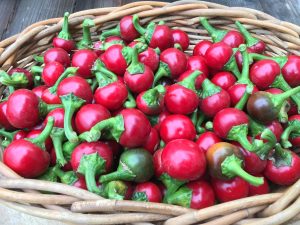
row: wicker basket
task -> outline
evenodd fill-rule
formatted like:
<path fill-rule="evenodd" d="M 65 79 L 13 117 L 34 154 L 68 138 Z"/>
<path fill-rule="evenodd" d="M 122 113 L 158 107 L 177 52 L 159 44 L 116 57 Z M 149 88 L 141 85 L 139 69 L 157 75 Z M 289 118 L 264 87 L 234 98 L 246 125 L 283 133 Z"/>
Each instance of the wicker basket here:
<path fill-rule="evenodd" d="M 62 184 L 21 178 L 0 161 L 0 203 L 12 208 L 35 216 L 77 224 L 152 224 L 179 225 L 199 223 L 208 225 L 227 224 L 249 224 L 253 225 L 270 224 L 281 224 L 291 220 L 296 220 L 300 218 L 300 180 L 288 189 L 282 189 L 276 193 L 269 194 L 241 199 L 200 210 L 195 210 L 176 206 L 157 203 L 149 203 L 129 201 L 108 200 L 90 192 Z M 93 39 L 97 40 L 100 32 L 116 25 L 121 17 L 132 14 L 138 14 L 141 19 L 141 23 L 164 20 L 170 27 L 176 27 L 188 32 L 191 41 L 191 45 L 187 52 L 191 51 L 194 45 L 200 40 L 209 38 L 206 33 L 199 24 L 199 16 L 209 17 L 212 24 L 225 29 L 235 29 L 234 20 L 242 22 L 253 35 L 267 43 L 267 53 L 271 55 L 285 55 L 290 53 L 300 55 L 300 27 L 290 23 L 280 21 L 273 17 L 257 10 L 245 8 L 230 8 L 219 4 L 197 1 L 179 1 L 170 4 L 162 2 L 136 2 L 119 7 L 92 9 L 74 13 L 70 17 L 70 24 L 75 41 L 82 35 L 80 25 L 85 18 L 92 18 L 97 26 L 93 31 Z M 8 70 L 11 66 L 26 67 L 34 65 L 33 54 L 40 54 L 51 46 L 51 39 L 61 28 L 62 18 L 55 18 L 39 22 L 28 27 L 21 33 L 0 42 L 0 69 Z M 55 194 L 46 194 L 39 191 L 53 192 Z M 0 92 L 5 88 L 1 87 Z"/>

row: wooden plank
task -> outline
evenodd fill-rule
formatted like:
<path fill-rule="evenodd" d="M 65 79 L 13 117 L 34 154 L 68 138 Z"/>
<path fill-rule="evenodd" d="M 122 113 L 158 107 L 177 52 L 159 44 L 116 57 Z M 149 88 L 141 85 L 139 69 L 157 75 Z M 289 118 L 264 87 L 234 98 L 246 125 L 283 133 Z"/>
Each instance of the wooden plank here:
<path fill-rule="evenodd" d="M 290 13 L 293 15 L 294 15 L 290 21 L 295 24 L 300 25 L 300 0 L 289 0 L 287 1 L 286 2 L 287 9 L 288 11 L 286 12 L 290 12 L 289 13 L 285 15 L 288 16 L 289 16 Z"/>
<path fill-rule="evenodd" d="M 121 0 L 76 0 L 74 7 L 74 11 L 79 11 L 89 9 L 98 8 L 107 7 L 118 6 L 122 4 Z"/>
<path fill-rule="evenodd" d="M 16 10 L 15 16 L 12 20 L 3 36 L 4 37 L 8 37 L 20 32 L 26 27 L 38 21 L 56 17 L 61 17 L 65 11 L 73 11 L 74 0 L 67 0 L 69 1 L 61 0 L 42 0 L 44 1 L 36 0 L 25 0 L 20 2 Z M 11 0 L 6 0 L 9 1 Z"/>
<path fill-rule="evenodd" d="M 1 0 L 0 3 L 0 13 L 1 17 L 0 22 L 0 40 L 2 40 L 3 33 L 5 32 L 12 19 L 14 18 L 15 14 L 15 10 L 17 6 L 17 0 Z"/>

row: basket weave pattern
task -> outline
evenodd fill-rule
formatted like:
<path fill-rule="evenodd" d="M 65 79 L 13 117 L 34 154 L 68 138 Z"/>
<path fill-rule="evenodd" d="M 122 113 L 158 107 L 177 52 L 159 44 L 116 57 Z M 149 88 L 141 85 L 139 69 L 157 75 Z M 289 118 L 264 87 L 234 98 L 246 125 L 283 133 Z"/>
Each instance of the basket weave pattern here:
<path fill-rule="evenodd" d="M 134 223 L 145 224 L 151 224 L 180 225 L 198 223 L 209 225 L 242 224 L 258 225 L 263 224 L 282 224 L 292 219 L 296 220 L 300 218 L 300 180 L 292 186 L 274 193 L 241 199 L 200 210 L 196 210 L 159 203 L 151 203 L 128 201 L 109 200 L 84 190 L 58 183 L 36 180 L 24 179 L 15 173 L 0 161 L 0 203 L 12 208 L 35 216 L 78 224 L 130 224 Z M 144 2 L 140 1 L 119 7 L 103 8 L 82 11 L 71 14 L 69 22 L 74 39 L 79 40 L 82 35 L 81 30 L 81 23 L 86 18 L 92 18 L 97 26 L 93 30 L 93 40 L 98 40 L 98 36 L 102 31 L 115 26 L 120 18 L 126 15 L 137 14 L 141 19 L 141 23 L 145 24 L 151 21 L 165 21 L 168 26 L 186 31 L 189 35 L 191 43 L 186 53 L 190 53 L 194 46 L 199 40 L 210 39 L 205 31 L 199 24 L 199 17 L 208 17 L 211 24 L 217 27 L 225 29 L 235 29 L 234 22 L 238 20 L 256 37 L 264 41 L 267 45 L 266 53 L 273 56 L 292 54 L 300 55 L 300 27 L 290 23 L 281 21 L 265 13 L 252 9 L 235 7 L 231 8 L 218 4 L 199 1 L 180 1 L 172 3 L 156 2 Z M 28 27 L 21 33 L 0 42 L 0 68 L 7 71 L 13 66 L 27 68 L 35 64 L 32 55 L 42 53 L 51 46 L 51 40 L 61 28 L 62 18 L 54 18 L 39 22 Z M 40 193 L 45 190 L 54 194 Z M 3 85 L 0 89 L 0 94 L 4 89 Z"/>

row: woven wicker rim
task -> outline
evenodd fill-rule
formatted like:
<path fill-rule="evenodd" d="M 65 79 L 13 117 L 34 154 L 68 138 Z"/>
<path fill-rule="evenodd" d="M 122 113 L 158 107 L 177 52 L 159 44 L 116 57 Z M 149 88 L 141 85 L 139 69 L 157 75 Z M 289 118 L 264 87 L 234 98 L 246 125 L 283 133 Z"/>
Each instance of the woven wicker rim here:
<path fill-rule="evenodd" d="M 292 219 L 297 221 L 300 217 L 300 180 L 290 187 L 275 193 L 245 198 L 217 205 L 201 210 L 195 210 L 167 204 L 126 201 L 108 200 L 90 192 L 63 184 L 22 178 L 1 162 L 0 163 L 0 203 L 9 207 L 34 216 L 78 224 L 129 224 L 134 223 L 151 224 L 159 222 L 168 225 L 180 225 L 198 223 L 209 225 L 246 224 L 256 225 L 265 224 L 281 224 Z M 117 7 L 93 9 L 72 13 L 69 21 L 73 36 L 77 40 L 81 35 L 81 23 L 86 18 L 92 18 L 96 25 L 93 31 L 93 40 L 97 40 L 98 36 L 101 31 L 115 26 L 120 18 L 126 15 L 138 14 L 143 24 L 153 21 L 164 20 L 171 28 L 180 28 L 189 34 L 191 44 L 186 53 L 191 53 L 192 48 L 199 40 L 208 39 L 207 33 L 199 24 L 199 16 L 208 17 L 212 25 L 225 29 L 235 29 L 234 21 L 239 20 L 256 37 L 267 43 L 267 53 L 273 56 L 292 54 L 300 55 L 300 26 L 279 20 L 267 14 L 253 9 L 236 7 L 228 7 L 218 4 L 201 1 L 190 1 L 185 0 L 172 3 L 145 1 L 140 1 Z M 0 42 L 0 68 L 7 71 L 13 66 L 26 68 L 35 65 L 32 55 L 41 53 L 51 46 L 51 40 L 61 28 L 62 18 L 54 18 L 38 22 L 26 28 L 20 33 Z M 49 191 L 56 194 L 44 194 L 39 191 Z M 5 87 L 1 86 L 1 93 Z"/>

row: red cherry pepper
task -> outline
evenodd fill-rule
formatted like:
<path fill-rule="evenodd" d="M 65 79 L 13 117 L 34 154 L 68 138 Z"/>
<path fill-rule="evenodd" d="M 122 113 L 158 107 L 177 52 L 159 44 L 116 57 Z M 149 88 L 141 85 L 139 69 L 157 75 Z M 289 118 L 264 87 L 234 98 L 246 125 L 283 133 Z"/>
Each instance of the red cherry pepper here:
<path fill-rule="evenodd" d="M 210 175 L 215 178 L 227 180 L 238 176 L 250 183 L 257 186 L 263 184 L 263 178 L 255 177 L 246 172 L 243 168 L 244 159 L 243 155 L 241 151 L 237 146 L 224 142 L 220 142 L 213 145 L 207 150 L 206 155 Z"/>
<path fill-rule="evenodd" d="M 127 69 L 124 75 L 124 81 L 127 86 L 132 92 L 137 94 L 144 91 L 148 90 L 152 86 L 154 79 L 154 75 L 150 67 L 147 66 L 139 62 L 138 59 L 137 49 L 133 48 L 131 63 Z"/>
<path fill-rule="evenodd" d="M 161 156 L 161 162 L 163 166 L 163 173 L 160 177 L 160 179 L 164 184 L 167 188 L 167 192 L 164 199 L 166 199 L 177 190 L 183 184 L 188 181 L 198 180 L 205 172 L 206 168 L 206 161 L 205 156 L 203 152 L 197 145 L 197 144 L 189 140 L 183 139 L 176 139 L 168 143 L 163 150 Z"/>
<path fill-rule="evenodd" d="M 188 36 L 187 33 L 179 29 L 174 29 L 176 30 L 171 30 L 172 40 L 173 44 L 176 45 L 174 44 L 179 44 L 182 50 L 183 51 L 187 50 L 189 46 L 190 41 Z"/>
<path fill-rule="evenodd" d="M 164 172 L 164 170 L 161 159 L 161 156 L 163 149 L 158 149 L 153 155 L 153 161 L 155 177 L 157 178 L 161 178 L 160 177 Z"/>
<path fill-rule="evenodd" d="M 246 181 L 239 177 L 236 177 L 230 180 L 221 180 L 213 178 L 211 181 L 216 197 L 220 202 L 226 202 L 235 200 L 247 197 L 249 194 L 249 185 Z"/>
<path fill-rule="evenodd" d="M 209 79 L 205 79 L 202 83 L 202 91 L 200 95 L 199 108 L 199 110 L 205 114 L 205 116 L 210 117 L 214 117 L 217 112 L 225 108 L 231 107 L 230 106 L 230 97 L 228 93 L 226 91 L 219 87 L 213 84 Z"/>
<path fill-rule="evenodd" d="M 198 138 L 196 142 L 196 143 L 200 149 L 204 151 L 206 153 L 209 148 L 210 147 L 215 144 L 222 141 L 215 133 L 210 131 L 205 131 L 207 132 L 202 133 Z"/>
<path fill-rule="evenodd" d="M 54 118 L 54 127 L 63 128 L 64 126 L 64 109 L 62 108 L 58 108 L 56 109 L 55 109 L 49 112 L 46 117 L 44 121 L 43 120 L 43 125 L 44 127 L 47 123 L 47 121 L 50 116 Z"/>
<path fill-rule="evenodd" d="M 102 40 L 104 40 L 108 37 L 113 36 L 119 36 L 124 40 L 127 42 L 130 42 L 139 37 L 140 34 L 138 32 L 135 28 L 133 22 L 133 16 L 129 15 L 131 16 L 124 16 L 120 21 L 118 25 L 114 28 L 113 29 L 104 31 L 100 36 L 101 41 Z"/>
<path fill-rule="evenodd" d="M 43 130 L 32 130 L 28 132 L 25 138 L 32 139 L 37 137 L 41 134 Z M 44 145 L 46 150 L 49 152 L 50 152 L 53 146 L 53 144 L 51 138 L 52 137 L 48 137 L 45 141 L 44 143 L 40 143 Z M 47 120 L 47 122 L 46 125 L 48 122 Z"/>
<path fill-rule="evenodd" d="M 277 143 L 275 146 L 275 152 L 270 160 L 268 160 L 267 165 L 264 171 L 264 176 L 270 180 L 272 182 L 279 185 L 290 185 L 296 182 L 300 177 L 300 157 L 296 154 L 295 153 L 283 148 Z"/>
<path fill-rule="evenodd" d="M 61 107 L 61 105 L 48 105 L 39 99 L 32 91 L 25 89 L 19 89 L 12 93 L 9 97 L 7 101 L 7 106 L 6 113 L 8 121 L 15 127 L 23 129 L 24 128 L 30 128 L 36 125 L 40 121 L 41 117 L 43 117 L 50 111 L 56 108 Z"/>
<path fill-rule="evenodd" d="M 85 180 L 85 178 L 81 176 L 77 176 L 75 172 L 73 171 L 63 172 L 65 171 L 61 170 L 58 166 L 55 166 L 53 169 L 53 170 L 56 175 L 60 179 L 61 183 L 65 184 L 79 188 L 86 190 L 87 190 L 87 186 Z"/>
<path fill-rule="evenodd" d="M 56 37 L 54 37 L 52 43 L 55 48 L 61 48 L 68 52 L 69 53 L 73 50 L 75 49 L 75 43 L 69 31 L 69 26 L 68 21 L 69 13 L 65 11 L 64 18 L 62 26 L 62 29 Z"/>
<path fill-rule="evenodd" d="M 206 61 L 208 66 L 217 70 L 223 70 L 231 72 L 238 78 L 241 76 L 236 62 L 234 56 L 234 52 L 232 48 L 225 44 L 221 42 L 217 42 L 219 43 L 212 44 L 207 50 L 205 54 Z"/>
<path fill-rule="evenodd" d="M 94 51 L 86 49 L 82 49 L 75 52 L 72 58 L 72 66 L 78 68 L 77 75 L 82 77 L 83 78 L 88 78 L 93 76 L 91 70 L 97 58 L 97 54 Z"/>
<path fill-rule="evenodd" d="M 208 48 L 213 44 L 211 41 L 205 40 L 201 40 L 203 41 L 198 42 L 195 46 L 193 50 L 193 55 L 195 56 L 197 55 L 202 56 L 204 57 Z"/>
<path fill-rule="evenodd" d="M 49 117 L 47 125 L 43 131 L 38 137 L 31 139 L 25 139 L 15 140 L 4 150 L 3 157 L 3 162 L 14 171 L 21 176 L 28 178 L 34 178 L 39 176 L 44 173 L 47 169 L 50 163 L 50 157 L 48 152 L 44 150 L 41 146 L 49 136 L 51 132 L 54 122 L 53 118 Z"/>
<path fill-rule="evenodd" d="M 160 62 L 159 67 L 155 75 L 154 80 L 154 84 L 155 84 L 163 77 L 170 77 L 174 79 L 178 78 L 186 69 L 187 65 L 187 61 L 186 56 L 183 52 L 175 48 L 169 48 L 165 50 L 160 54 Z"/>
<path fill-rule="evenodd" d="M 53 93 L 51 93 L 50 88 L 46 88 L 42 93 L 41 98 L 42 101 L 48 104 L 61 104 L 61 100 L 57 94 Z"/>
<path fill-rule="evenodd" d="M 15 129 L 13 125 L 8 121 L 7 116 L 7 101 L 4 101 L 0 103 L 0 128 L 4 128 L 6 130 L 11 131 L 9 130 L 13 130 Z"/>
<path fill-rule="evenodd" d="M 200 209 L 208 207 L 213 206 L 215 202 L 215 195 L 213 190 L 211 186 L 208 182 L 204 181 L 194 181 L 188 183 L 177 190 L 174 194 L 170 195 L 167 199 L 167 203 L 172 204 L 179 205 L 185 207 L 196 209 Z"/>
<path fill-rule="evenodd" d="M 159 133 L 158 132 L 155 128 L 151 128 L 151 131 L 146 141 L 142 147 L 146 150 L 150 152 L 152 154 L 156 151 L 159 145 L 160 141 Z"/>
<path fill-rule="evenodd" d="M 240 32 L 233 30 L 228 31 L 226 30 L 217 29 L 211 26 L 206 18 L 201 17 L 200 20 L 201 23 L 203 27 L 207 30 L 211 37 L 214 43 L 215 42 L 221 42 L 225 44 L 226 44 L 232 48 L 236 48 L 238 47 L 245 42 L 245 40 L 243 36 Z"/>
<path fill-rule="evenodd" d="M 69 65 L 70 67 L 70 58 L 68 54 L 64 49 L 60 48 L 49 48 L 44 54 L 43 59 L 45 64 L 55 61 L 61 63 L 66 69 Z"/>
<path fill-rule="evenodd" d="M 111 117 L 110 113 L 106 108 L 101 105 L 97 104 L 86 104 L 80 108 L 76 114 L 75 121 L 76 128 L 79 133 L 84 133 L 82 132 L 88 131 L 96 124 L 101 121 L 107 119 Z"/>
<path fill-rule="evenodd" d="M 259 186 L 255 186 L 250 184 L 249 187 L 249 196 L 259 195 L 268 194 L 270 190 L 268 182 L 266 178 L 264 176 L 264 182 L 263 184 Z"/>
<path fill-rule="evenodd" d="M 132 49 L 128 47 L 124 47 L 121 45 L 115 44 L 117 45 L 113 45 L 106 50 L 101 56 L 100 58 L 101 60 L 104 64 L 107 69 L 114 73 L 118 76 L 123 76 L 130 62 L 131 58 L 130 51 L 131 53 Z"/>
<path fill-rule="evenodd" d="M 72 153 L 71 158 L 71 162 L 73 170 L 80 174 L 85 176 L 85 180 L 89 191 L 100 194 L 100 191 L 96 183 L 96 176 L 110 171 L 112 166 L 113 156 L 111 151 L 107 145 L 102 142 L 97 142 L 87 143 L 85 142 L 80 144 L 76 147 Z"/>
<path fill-rule="evenodd" d="M 110 136 L 118 142 L 124 147 L 132 148 L 133 147 L 137 147 L 143 145 L 147 139 L 151 131 L 151 127 L 150 123 L 144 114 L 140 111 L 136 109 L 123 109 L 117 116 L 104 120 L 98 123 L 92 127 L 90 131 L 82 133 L 80 136 L 81 139 L 89 141 L 89 142 L 98 140 L 101 136 L 101 132 L 104 130 L 109 129 Z"/>
<path fill-rule="evenodd" d="M 196 90 L 197 90 L 201 89 L 202 83 L 207 77 L 207 76 L 203 74 L 205 73 L 202 73 L 196 78 L 195 82 L 195 86 Z M 181 74 L 177 80 L 178 82 L 182 81 L 186 78 L 193 74 L 194 71 L 192 70 L 186 70 L 185 72 Z"/>
<path fill-rule="evenodd" d="M 162 195 L 160 190 L 158 186 L 155 184 L 151 182 L 145 182 L 143 183 L 137 184 L 137 185 L 134 190 L 132 198 L 132 200 L 136 201 L 155 202 L 159 203 L 162 202 Z"/>
<path fill-rule="evenodd" d="M 172 31 L 168 26 L 160 24 L 162 25 L 157 25 L 153 22 L 149 23 L 147 27 L 148 28 L 143 28 L 139 23 L 139 19 L 137 15 L 133 15 L 133 23 L 135 28 L 139 33 L 141 35 L 145 37 L 146 41 L 149 45 L 149 47 L 153 48 L 157 48 L 157 47 L 162 51 L 166 49 L 171 47 L 173 45 L 172 38 Z"/>
<path fill-rule="evenodd" d="M 146 91 L 142 92 L 137 96 L 136 100 L 137 108 L 147 115 L 156 115 L 160 114 L 163 110 L 164 104 L 164 100 L 165 88 L 161 85 L 159 85 L 155 87 Z"/>
<path fill-rule="evenodd" d="M 223 139 L 234 140 L 240 143 L 243 147 L 244 148 L 249 151 L 257 151 L 258 148 L 262 146 L 262 141 L 258 140 L 255 140 L 252 145 L 248 140 L 247 138 L 249 121 L 248 117 L 246 113 L 238 109 L 234 108 L 227 108 L 218 112 L 215 116 L 213 120 L 213 129 L 216 134 L 221 138 Z"/>
<path fill-rule="evenodd" d="M 244 36 L 246 44 L 248 48 L 251 52 L 260 53 L 264 52 L 266 46 L 264 42 L 258 39 L 253 37 L 239 21 L 236 21 L 235 23 L 238 29 L 243 36 Z"/>
<path fill-rule="evenodd" d="M 208 77 L 209 76 L 209 72 L 208 67 L 207 67 L 205 58 L 201 56 L 190 56 L 187 61 L 187 70 L 198 70 L 202 72 L 204 76 Z"/>
<path fill-rule="evenodd" d="M 16 131 L 12 132 L 7 131 L 2 128 L 1 130 L 0 128 L 0 135 L 6 139 L 2 140 L 1 147 L 5 148 L 6 147 L 14 140 L 18 140 L 26 138 L 27 134 L 27 132 L 23 130 Z"/>
<path fill-rule="evenodd" d="M 167 143 L 173 140 L 177 139 L 181 139 L 194 140 L 196 136 L 196 130 L 193 123 L 189 117 L 183 115 L 177 114 L 173 114 L 175 115 L 170 115 L 165 118 L 161 123 L 160 128 L 160 136 L 165 143 Z"/>
<path fill-rule="evenodd" d="M 44 66 L 43 70 L 42 68 L 42 73 L 41 75 L 42 79 L 46 85 L 50 87 L 54 85 L 60 76 L 63 74 L 64 70 L 65 70 L 63 65 L 58 62 L 54 61 L 55 62 L 50 62 Z M 33 66 L 32 69 L 33 71 Z M 35 68 L 37 68 L 36 66 Z"/>
<path fill-rule="evenodd" d="M 148 47 L 145 51 L 141 52 L 138 56 L 140 62 L 146 65 L 151 68 L 151 69 L 154 73 L 157 69 L 159 64 L 159 55 L 155 49 Z"/>
<path fill-rule="evenodd" d="M 198 107 L 199 101 L 198 95 L 197 95 L 195 87 L 195 81 L 197 77 L 201 74 L 200 71 L 197 71 L 197 70 L 183 80 L 170 86 L 167 88 L 164 100 L 165 100 L 165 105 L 168 111 L 175 114 L 182 114 L 186 115 L 192 113 Z"/>
<path fill-rule="evenodd" d="M 42 98 L 42 94 L 45 89 L 47 89 L 47 86 L 45 85 L 40 85 L 42 86 L 38 86 L 32 89 L 32 93 L 33 91 L 35 93 L 37 97 Z"/>
<path fill-rule="evenodd" d="M 225 90 L 227 90 L 232 86 L 235 84 L 236 80 L 235 76 L 232 73 L 224 71 L 225 72 L 219 72 L 215 74 L 211 80 L 211 82 Z"/>

